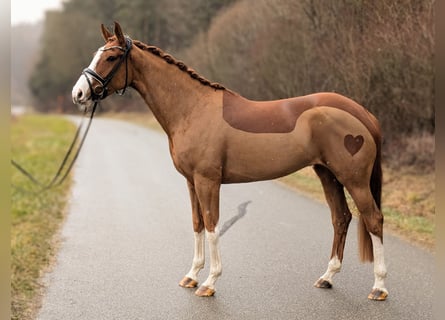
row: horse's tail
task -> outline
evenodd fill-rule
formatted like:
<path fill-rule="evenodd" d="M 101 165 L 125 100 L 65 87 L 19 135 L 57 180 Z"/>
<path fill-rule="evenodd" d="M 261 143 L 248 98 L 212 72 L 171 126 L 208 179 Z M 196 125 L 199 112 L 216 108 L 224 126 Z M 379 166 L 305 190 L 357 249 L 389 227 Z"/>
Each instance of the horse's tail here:
<path fill-rule="evenodd" d="M 370 183 L 370 188 L 375 202 L 379 210 L 381 209 L 382 178 L 381 155 L 381 141 L 380 137 L 374 137 L 377 149 L 376 150 L 376 156 L 371 176 Z M 358 226 L 359 238 L 360 258 L 362 262 L 372 262 L 374 258 L 373 255 L 373 249 L 372 240 L 370 235 L 366 228 L 362 215 L 359 215 L 359 221 Z"/>
<path fill-rule="evenodd" d="M 379 210 L 381 210 L 381 205 L 382 183 L 382 178 L 381 155 L 381 143 L 380 139 L 376 140 L 376 146 L 377 148 L 376 153 L 376 157 L 373 168 L 371 176 L 370 185 L 371 191 L 374 198 L 374 200 Z"/>

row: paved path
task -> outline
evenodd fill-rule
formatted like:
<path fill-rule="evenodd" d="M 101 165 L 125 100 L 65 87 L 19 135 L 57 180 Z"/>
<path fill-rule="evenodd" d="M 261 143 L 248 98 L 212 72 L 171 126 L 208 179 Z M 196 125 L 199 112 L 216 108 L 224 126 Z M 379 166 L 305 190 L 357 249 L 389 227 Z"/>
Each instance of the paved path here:
<path fill-rule="evenodd" d="M 168 153 L 168 145 L 164 134 L 118 121 L 95 119 L 75 171 L 75 181 L 67 219 L 62 231 L 62 243 L 54 270 L 46 276 L 47 288 L 38 320 L 157 319 L 425 319 L 432 319 L 434 258 L 431 254 L 389 236 L 385 238 L 387 266 L 389 273 L 387 283 L 390 295 L 386 302 L 373 302 L 366 298 L 373 284 L 372 264 L 359 264 L 355 218 L 351 224 L 342 272 L 335 278 L 334 288 L 330 290 L 315 289 L 312 284 L 325 271 L 331 249 L 332 229 L 327 207 L 298 194 L 275 182 L 266 182 L 223 186 L 221 204 L 221 225 L 229 225 L 240 212 L 246 214 L 223 233 L 221 240 L 223 274 L 218 282 L 216 295 L 211 298 L 197 298 L 192 291 L 179 287 L 178 282 L 189 269 L 192 260 L 193 240 L 190 207 L 185 180 L 174 169 Z M 208 264 L 201 274 L 201 281 L 206 280 Z"/>

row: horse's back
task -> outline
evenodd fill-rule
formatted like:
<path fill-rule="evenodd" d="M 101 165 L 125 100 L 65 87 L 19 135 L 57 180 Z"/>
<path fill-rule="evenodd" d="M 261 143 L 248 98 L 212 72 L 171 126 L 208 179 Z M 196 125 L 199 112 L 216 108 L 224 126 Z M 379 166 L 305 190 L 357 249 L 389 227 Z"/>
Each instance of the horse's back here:
<path fill-rule="evenodd" d="M 223 120 L 226 124 L 224 149 L 223 182 L 228 183 L 273 179 L 291 173 L 309 165 L 318 164 L 336 163 L 336 167 L 340 170 L 339 164 L 343 162 L 346 166 L 358 159 L 375 153 L 375 141 L 374 134 L 378 135 L 373 116 L 357 103 L 350 99 L 335 93 L 320 93 L 304 96 L 272 101 L 252 101 L 227 91 L 223 98 Z"/>
<path fill-rule="evenodd" d="M 297 121 L 304 112 L 315 107 L 329 107 L 339 109 L 345 111 L 361 121 L 374 137 L 380 136 L 380 130 L 376 118 L 363 107 L 355 101 L 340 94 L 325 92 L 292 98 L 269 101 L 252 101 L 228 91 L 224 91 L 222 104 L 223 110 L 223 119 L 232 127 L 239 130 L 251 133 L 288 133 L 294 130 Z"/>

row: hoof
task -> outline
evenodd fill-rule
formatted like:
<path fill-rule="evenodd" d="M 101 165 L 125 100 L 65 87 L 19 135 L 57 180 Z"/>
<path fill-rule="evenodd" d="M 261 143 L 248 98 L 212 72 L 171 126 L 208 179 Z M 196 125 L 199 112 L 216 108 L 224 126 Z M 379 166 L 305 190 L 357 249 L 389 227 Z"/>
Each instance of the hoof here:
<path fill-rule="evenodd" d="M 214 295 L 215 291 L 214 289 L 209 288 L 205 286 L 201 286 L 196 290 L 195 295 L 202 297 L 209 297 Z"/>
<path fill-rule="evenodd" d="M 332 284 L 326 280 L 325 280 L 321 278 L 315 282 L 314 285 L 315 287 L 319 288 L 328 289 L 332 288 Z"/>
<path fill-rule="evenodd" d="M 368 296 L 368 299 L 378 301 L 383 301 L 387 299 L 388 293 L 385 291 L 380 289 L 374 288 Z"/>
<path fill-rule="evenodd" d="M 195 288 L 197 285 L 198 284 L 197 281 L 192 279 L 188 277 L 185 277 L 180 281 L 179 286 L 187 288 Z"/>

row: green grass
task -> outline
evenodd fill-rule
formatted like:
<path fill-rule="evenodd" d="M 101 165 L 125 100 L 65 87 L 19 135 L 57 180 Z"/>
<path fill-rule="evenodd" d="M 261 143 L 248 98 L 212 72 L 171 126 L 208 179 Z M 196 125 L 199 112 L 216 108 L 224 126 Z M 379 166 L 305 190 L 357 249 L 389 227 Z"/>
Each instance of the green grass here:
<path fill-rule="evenodd" d="M 22 190 L 35 191 L 39 189 L 17 170 L 12 168 L 11 183 L 18 188 L 12 187 L 11 202 L 11 308 L 12 319 L 31 319 L 36 308 L 36 300 L 40 288 L 39 279 L 43 271 L 48 267 L 55 252 L 55 235 L 64 217 L 64 212 L 71 180 L 70 177 L 58 188 L 36 195 L 26 192 Z M 26 115 L 13 120 L 11 127 L 11 154 L 12 158 L 33 174 L 37 179 L 45 183 L 49 182 L 55 173 L 74 135 L 75 125 L 63 118 L 54 116 L 32 115 Z"/>
<path fill-rule="evenodd" d="M 427 218 L 422 216 L 414 216 L 406 215 L 392 208 L 384 209 L 385 223 L 389 223 L 390 225 L 394 226 L 398 229 L 408 232 L 408 231 L 421 237 L 421 238 L 417 240 L 425 240 L 430 237 L 434 236 L 435 226 L 434 222 Z"/>

